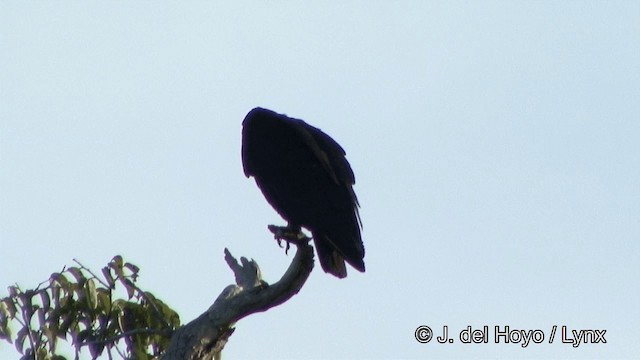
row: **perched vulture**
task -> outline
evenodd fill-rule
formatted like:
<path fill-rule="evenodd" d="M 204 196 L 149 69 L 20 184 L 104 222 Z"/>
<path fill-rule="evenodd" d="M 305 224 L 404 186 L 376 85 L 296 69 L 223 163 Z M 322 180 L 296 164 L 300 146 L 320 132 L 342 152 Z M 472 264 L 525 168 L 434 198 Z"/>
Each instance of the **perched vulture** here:
<path fill-rule="evenodd" d="M 319 260 L 323 270 L 341 279 L 347 276 L 345 261 L 359 271 L 365 272 L 364 257 L 365 252 L 361 236 L 361 226 L 358 210 L 359 204 L 352 186 L 355 182 L 354 174 L 345 156 L 345 152 L 341 146 L 321 130 L 302 121 L 262 108 L 255 108 L 248 113 L 243 121 L 242 138 L 242 159 L 244 172 L 247 177 L 253 176 L 258 186 L 269 203 L 288 223 L 288 227 L 292 229 L 307 228 L 312 234 Z"/>

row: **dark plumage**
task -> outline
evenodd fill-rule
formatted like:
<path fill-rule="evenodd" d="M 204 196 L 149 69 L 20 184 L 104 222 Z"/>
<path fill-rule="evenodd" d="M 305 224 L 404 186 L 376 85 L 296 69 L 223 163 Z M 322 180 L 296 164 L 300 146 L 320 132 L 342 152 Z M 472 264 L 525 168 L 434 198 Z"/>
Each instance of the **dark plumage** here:
<path fill-rule="evenodd" d="M 364 257 L 364 248 L 361 238 L 361 226 L 358 210 L 359 204 L 352 186 L 355 182 L 354 174 L 346 158 L 344 149 L 325 133 L 301 120 L 288 117 L 263 108 L 255 108 L 248 113 L 243 122 L 242 137 L 242 157 L 244 172 L 247 177 L 253 176 L 258 186 L 267 200 L 282 217 L 289 222 L 288 226 L 294 228 L 302 226 L 311 231 L 321 265 L 324 271 L 341 278 L 347 275 L 345 261 L 361 272 L 365 272 Z"/>

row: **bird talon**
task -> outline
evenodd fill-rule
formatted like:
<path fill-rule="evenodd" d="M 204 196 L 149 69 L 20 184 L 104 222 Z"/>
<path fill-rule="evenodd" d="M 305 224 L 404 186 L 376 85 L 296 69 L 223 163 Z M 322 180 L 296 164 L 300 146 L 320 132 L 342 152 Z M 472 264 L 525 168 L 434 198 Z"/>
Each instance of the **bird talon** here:
<path fill-rule="evenodd" d="M 306 243 L 311 239 L 303 233 L 299 227 L 295 227 L 285 226 L 285 227 L 273 225 L 269 225 L 268 228 L 274 235 L 274 238 L 277 242 L 279 247 L 283 249 L 282 241 L 285 241 L 285 254 L 289 255 L 288 252 L 291 247 L 291 243 L 298 245 L 302 243 Z"/>

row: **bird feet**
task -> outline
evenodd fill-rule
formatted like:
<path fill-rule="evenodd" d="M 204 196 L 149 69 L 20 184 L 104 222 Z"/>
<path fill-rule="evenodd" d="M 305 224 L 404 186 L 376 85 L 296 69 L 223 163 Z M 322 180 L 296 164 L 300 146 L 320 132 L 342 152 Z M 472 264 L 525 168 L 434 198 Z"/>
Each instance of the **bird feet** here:
<path fill-rule="evenodd" d="M 281 242 L 283 239 L 286 243 L 285 250 L 285 254 L 288 254 L 288 251 L 290 248 L 291 243 L 298 246 L 303 244 L 307 244 L 311 239 L 302 232 L 300 227 L 299 227 L 269 225 L 268 224 L 268 229 L 273 233 L 278 245 L 282 248 Z"/>

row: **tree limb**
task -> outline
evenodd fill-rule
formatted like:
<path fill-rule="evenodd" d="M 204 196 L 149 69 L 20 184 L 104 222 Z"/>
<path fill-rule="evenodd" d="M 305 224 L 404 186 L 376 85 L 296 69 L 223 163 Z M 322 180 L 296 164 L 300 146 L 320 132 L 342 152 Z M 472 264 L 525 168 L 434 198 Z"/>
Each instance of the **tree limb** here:
<path fill-rule="evenodd" d="M 234 326 L 237 321 L 256 312 L 263 312 L 286 301 L 299 292 L 313 269 L 313 249 L 309 243 L 309 238 L 300 233 L 291 238 L 288 233 L 283 235 L 283 228 L 269 226 L 277 239 L 281 238 L 297 246 L 296 253 L 288 269 L 279 281 L 270 285 L 263 280 L 257 263 L 253 260 L 249 261 L 245 257 L 241 257 L 240 264 L 225 247 L 225 259 L 235 276 L 236 284 L 227 286 L 207 311 L 175 332 L 163 360 L 184 359 L 218 359 L 223 348 L 234 330 Z"/>

